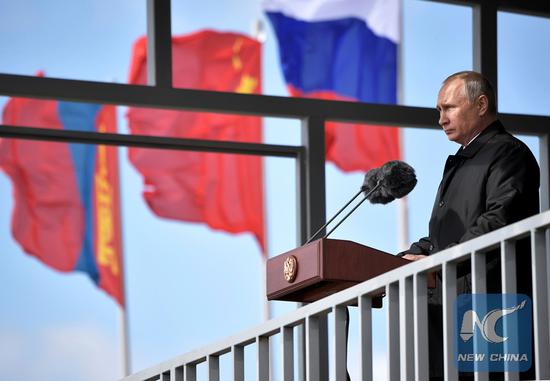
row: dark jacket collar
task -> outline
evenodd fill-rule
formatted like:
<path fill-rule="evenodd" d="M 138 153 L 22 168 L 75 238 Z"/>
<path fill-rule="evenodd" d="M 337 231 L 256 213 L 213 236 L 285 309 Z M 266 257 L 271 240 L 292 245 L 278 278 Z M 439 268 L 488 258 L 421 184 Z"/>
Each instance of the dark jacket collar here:
<path fill-rule="evenodd" d="M 460 148 L 456 154 L 456 156 L 462 156 L 460 157 L 470 158 L 474 156 L 489 140 L 497 134 L 505 131 L 504 127 L 500 121 L 496 120 L 487 127 L 465 148 Z"/>

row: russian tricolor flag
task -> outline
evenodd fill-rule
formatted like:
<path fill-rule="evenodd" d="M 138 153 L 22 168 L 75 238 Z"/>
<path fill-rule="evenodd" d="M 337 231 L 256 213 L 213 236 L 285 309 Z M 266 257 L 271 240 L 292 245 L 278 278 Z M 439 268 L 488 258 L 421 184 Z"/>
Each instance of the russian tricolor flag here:
<path fill-rule="evenodd" d="M 397 84 L 397 51 L 399 40 L 399 0 L 264 0 L 264 8 L 277 36 L 282 70 L 290 92 L 294 96 L 339 100 L 354 100 L 362 102 L 396 104 Z M 327 123 L 327 158 L 344 170 L 367 170 L 388 160 L 400 158 L 398 131 L 389 127 L 360 126 L 338 123 Z"/>

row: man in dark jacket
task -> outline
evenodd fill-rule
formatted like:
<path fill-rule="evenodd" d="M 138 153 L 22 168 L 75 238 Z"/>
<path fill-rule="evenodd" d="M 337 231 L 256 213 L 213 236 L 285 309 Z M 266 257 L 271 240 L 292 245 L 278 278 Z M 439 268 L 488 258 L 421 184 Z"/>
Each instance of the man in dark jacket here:
<path fill-rule="evenodd" d="M 496 117 L 496 98 L 492 85 L 479 73 L 467 71 L 453 74 L 444 81 L 438 96 L 437 107 L 440 114 L 439 123 L 449 139 L 461 145 L 457 153 L 448 157 L 444 168 L 443 177 L 436 196 L 429 225 L 429 236 L 421 239 L 400 255 L 412 261 L 421 259 L 429 255 L 535 214 L 539 212 L 539 167 L 529 148 L 523 143 L 505 131 L 503 125 Z M 441 333 L 433 334 L 441 330 L 440 310 L 439 289 L 434 292 L 429 301 L 430 345 L 430 373 L 433 380 L 442 376 L 442 352 Z M 488 264 L 487 292 L 500 292 L 500 274 L 498 266 Z M 526 292 L 522 280 L 518 277 L 518 292 Z M 528 263 L 528 254 L 518 263 L 518 267 Z M 467 287 L 469 281 L 461 283 Z"/>
<path fill-rule="evenodd" d="M 496 118 L 496 101 L 492 86 L 481 74 L 474 72 L 458 72 L 445 80 L 438 96 L 437 108 L 440 113 L 439 123 L 449 139 L 461 145 L 457 153 L 448 157 L 441 182 L 436 197 L 429 225 L 429 236 L 411 245 L 404 258 L 415 260 L 533 215 L 539 212 L 539 167 L 529 148 L 523 143 L 505 131 L 503 125 Z"/>

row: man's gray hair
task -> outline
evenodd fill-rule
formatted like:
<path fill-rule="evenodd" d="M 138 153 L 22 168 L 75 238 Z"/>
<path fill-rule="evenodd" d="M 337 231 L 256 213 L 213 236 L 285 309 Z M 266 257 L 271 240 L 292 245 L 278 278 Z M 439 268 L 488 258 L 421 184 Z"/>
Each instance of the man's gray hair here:
<path fill-rule="evenodd" d="M 451 75 L 443 81 L 443 85 L 444 85 L 455 79 L 461 79 L 464 81 L 465 91 L 467 97 L 470 103 L 472 103 L 482 95 L 486 95 L 488 102 L 488 113 L 494 115 L 497 111 L 496 97 L 493 85 L 491 83 L 486 77 L 479 73 L 474 71 L 462 71 Z"/>

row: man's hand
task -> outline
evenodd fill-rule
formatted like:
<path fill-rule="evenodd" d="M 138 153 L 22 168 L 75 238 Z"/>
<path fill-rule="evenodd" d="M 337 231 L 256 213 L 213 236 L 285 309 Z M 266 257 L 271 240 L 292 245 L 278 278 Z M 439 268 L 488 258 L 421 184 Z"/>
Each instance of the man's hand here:
<path fill-rule="evenodd" d="M 406 254 L 401 257 L 403 258 L 412 261 L 416 261 L 428 257 L 425 255 L 407 254 Z"/>

